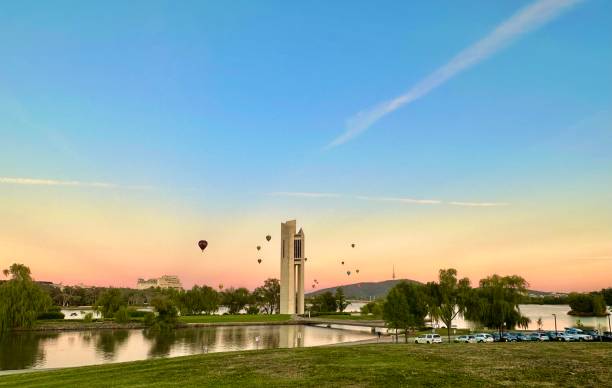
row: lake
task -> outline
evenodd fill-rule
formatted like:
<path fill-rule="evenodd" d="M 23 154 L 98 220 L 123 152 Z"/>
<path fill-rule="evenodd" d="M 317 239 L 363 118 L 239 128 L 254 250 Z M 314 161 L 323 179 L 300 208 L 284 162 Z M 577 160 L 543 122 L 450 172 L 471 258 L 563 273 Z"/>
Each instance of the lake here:
<path fill-rule="evenodd" d="M 19 332 L 0 337 L 0 371 L 23 369 L 57 368 L 130 361 L 162 357 L 171 357 L 207 353 L 259 349 L 308 347 L 363 340 L 373 338 L 371 333 L 297 325 L 262 325 L 260 326 L 234 326 L 204 327 L 180 329 L 164 333 L 151 334 L 146 330 L 113 330 L 50 332 Z"/>
<path fill-rule="evenodd" d="M 519 305 L 521 312 L 526 316 L 532 320 L 527 330 L 538 330 L 537 320 L 542 317 L 543 330 L 555 330 L 555 319 L 553 313 L 557 315 L 557 329 L 562 330 L 566 327 L 575 327 L 578 319 L 584 326 L 590 326 L 595 328 L 602 327 L 605 331 L 609 330 L 608 321 L 608 317 L 577 317 L 566 314 L 570 311 L 569 305 L 538 305 L 533 304 L 529 305 Z M 460 316 L 453 321 L 453 327 L 460 328 L 477 328 L 473 323 L 465 320 Z M 347 312 L 359 312 L 361 307 L 366 304 L 362 302 L 352 302 L 346 309 Z"/>

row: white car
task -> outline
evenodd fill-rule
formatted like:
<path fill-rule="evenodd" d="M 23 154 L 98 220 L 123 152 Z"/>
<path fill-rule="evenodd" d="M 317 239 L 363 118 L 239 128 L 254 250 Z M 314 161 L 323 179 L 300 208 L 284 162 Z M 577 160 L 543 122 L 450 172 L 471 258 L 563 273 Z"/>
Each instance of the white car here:
<path fill-rule="evenodd" d="M 492 335 L 484 333 L 480 333 L 474 335 L 476 342 L 481 343 L 494 342 L 494 339 Z"/>
<path fill-rule="evenodd" d="M 439 334 L 422 334 L 424 335 L 420 335 L 415 339 L 415 343 L 442 343 L 442 340 Z"/>
<path fill-rule="evenodd" d="M 590 335 L 583 333 L 583 331 L 579 329 L 570 328 L 565 330 L 565 334 L 568 335 L 573 336 L 576 340 L 577 341 L 592 341 L 594 338 Z"/>
<path fill-rule="evenodd" d="M 477 342 L 475 336 L 471 335 L 462 335 L 455 338 L 454 342 L 463 343 L 475 343 Z"/>
<path fill-rule="evenodd" d="M 558 341 L 567 342 L 574 341 L 578 341 L 577 337 L 574 336 L 574 335 L 562 332 L 558 332 L 556 336 L 556 340 Z"/>

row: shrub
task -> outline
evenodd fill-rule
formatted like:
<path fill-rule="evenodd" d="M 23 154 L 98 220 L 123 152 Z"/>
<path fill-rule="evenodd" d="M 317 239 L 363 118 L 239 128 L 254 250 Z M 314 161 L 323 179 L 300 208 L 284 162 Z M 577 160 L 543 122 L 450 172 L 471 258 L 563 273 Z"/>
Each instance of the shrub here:
<path fill-rule="evenodd" d="M 90 312 L 84 315 L 83 322 L 87 323 L 91 323 L 93 318 L 93 313 Z"/>
<path fill-rule="evenodd" d="M 117 311 L 114 316 L 115 322 L 120 323 L 128 323 L 130 319 L 130 316 L 127 308 L 126 307 L 122 307 L 117 310 Z"/>
<path fill-rule="evenodd" d="M 145 312 L 143 321 L 146 326 L 152 326 L 155 324 L 156 318 L 154 313 L 152 312 Z"/>
<path fill-rule="evenodd" d="M 146 316 L 147 312 L 148 311 L 142 311 L 133 309 L 129 309 L 128 311 L 130 318 L 142 318 Z"/>
<path fill-rule="evenodd" d="M 247 309 L 247 314 L 251 315 L 255 315 L 259 313 L 259 307 L 255 305 L 251 306 L 250 305 Z"/>
<path fill-rule="evenodd" d="M 48 311 L 38 315 L 37 319 L 40 320 L 47 320 L 60 319 L 58 320 L 64 319 L 65 315 L 63 313 L 56 311 Z"/>

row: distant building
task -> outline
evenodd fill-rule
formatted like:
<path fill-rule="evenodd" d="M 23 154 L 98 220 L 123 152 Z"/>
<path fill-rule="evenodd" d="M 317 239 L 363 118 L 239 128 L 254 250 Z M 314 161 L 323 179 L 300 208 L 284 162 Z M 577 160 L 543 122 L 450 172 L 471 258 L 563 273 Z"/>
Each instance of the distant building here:
<path fill-rule="evenodd" d="M 169 288 L 173 289 L 182 290 L 183 288 L 181 283 L 178 277 L 173 275 L 163 275 L 162 277 L 145 280 L 146 279 L 139 278 L 137 282 L 136 288 L 140 290 L 159 287 L 163 289 L 167 289 Z"/>

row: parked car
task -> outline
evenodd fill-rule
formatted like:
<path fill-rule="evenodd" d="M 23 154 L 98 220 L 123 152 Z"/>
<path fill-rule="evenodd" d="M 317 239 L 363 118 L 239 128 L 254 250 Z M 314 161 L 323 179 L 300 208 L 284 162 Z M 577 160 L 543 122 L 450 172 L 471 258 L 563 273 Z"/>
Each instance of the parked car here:
<path fill-rule="evenodd" d="M 503 342 L 517 342 L 517 338 L 515 334 L 511 333 L 504 333 L 503 332 L 502 337 L 504 340 Z"/>
<path fill-rule="evenodd" d="M 476 342 L 481 343 L 494 342 L 494 339 L 492 335 L 485 333 L 479 333 L 474 335 Z"/>
<path fill-rule="evenodd" d="M 553 331 L 549 331 L 544 334 L 547 335 L 550 341 L 556 341 L 557 339 L 557 332 Z"/>
<path fill-rule="evenodd" d="M 566 342 L 575 341 L 579 340 L 574 335 L 563 332 L 558 332 L 557 337 L 556 335 L 556 340 L 559 341 Z"/>
<path fill-rule="evenodd" d="M 420 335 L 415 339 L 415 343 L 442 343 L 442 340 L 439 334 L 422 334 L 424 335 Z"/>
<path fill-rule="evenodd" d="M 530 334 L 530 337 L 532 341 L 548 341 L 551 339 L 544 333 L 538 332 Z"/>
<path fill-rule="evenodd" d="M 520 342 L 532 341 L 531 340 L 531 338 L 525 334 L 521 333 L 514 333 L 515 336 L 517 341 Z"/>
<path fill-rule="evenodd" d="M 599 341 L 600 339 L 601 334 L 596 330 L 585 330 L 587 331 L 583 331 L 583 334 L 589 335 L 591 336 L 593 341 Z"/>
<path fill-rule="evenodd" d="M 588 334 L 585 334 L 581 329 L 573 328 L 565 328 L 565 333 L 575 337 L 577 341 L 592 341 L 593 337 Z"/>
<path fill-rule="evenodd" d="M 612 332 L 604 332 L 601 337 L 602 341 L 607 342 L 612 342 Z"/>
<path fill-rule="evenodd" d="M 462 335 L 455 338 L 454 342 L 463 343 L 476 343 L 476 339 L 475 336 L 471 335 Z"/>

